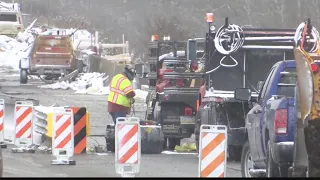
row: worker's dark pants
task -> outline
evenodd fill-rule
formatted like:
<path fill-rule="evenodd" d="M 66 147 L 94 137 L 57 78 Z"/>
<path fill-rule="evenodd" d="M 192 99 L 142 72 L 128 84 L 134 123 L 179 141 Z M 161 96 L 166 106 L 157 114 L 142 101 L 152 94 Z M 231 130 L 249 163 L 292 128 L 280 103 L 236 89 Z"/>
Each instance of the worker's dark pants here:
<path fill-rule="evenodd" d="M 119 117 L 126 117 L 126 113 L 127 114 L 125 111 L 120 111 L 122 112 L 110 112 L 110 114 L 112 117 L 114 124 L 116 124 L 116 119 Z"/>

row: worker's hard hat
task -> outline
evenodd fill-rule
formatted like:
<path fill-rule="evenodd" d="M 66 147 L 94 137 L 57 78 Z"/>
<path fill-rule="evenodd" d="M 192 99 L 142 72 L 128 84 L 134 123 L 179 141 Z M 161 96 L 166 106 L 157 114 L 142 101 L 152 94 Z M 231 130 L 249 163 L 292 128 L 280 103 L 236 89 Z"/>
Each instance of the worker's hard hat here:
<path fill-rule="evenodd" d="M 136 74 L 135 67 L 131 64 L 127 64 L 125 67 L 125 71 L 130 73 L 131 75 L 135 76 Z"/>

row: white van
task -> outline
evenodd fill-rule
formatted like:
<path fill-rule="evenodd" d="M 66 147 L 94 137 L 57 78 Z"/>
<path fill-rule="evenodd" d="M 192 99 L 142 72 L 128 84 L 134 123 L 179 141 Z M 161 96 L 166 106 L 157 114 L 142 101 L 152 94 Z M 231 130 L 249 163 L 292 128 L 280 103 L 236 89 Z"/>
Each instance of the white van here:
<path fill-rule="evenodd" d="M 22 13 L 21 13 L 19 5 L 17 3 L 11 4 L 13 3 L 5 3 L 5 6 L 3 5 L 4 3 L 1 2 L 0 5 L 0 35 L 16 36 L 19 32 L 23 31 L 24 28 L 22 20 Z M 9 8 L 8 6 L 9 4 Z"/>

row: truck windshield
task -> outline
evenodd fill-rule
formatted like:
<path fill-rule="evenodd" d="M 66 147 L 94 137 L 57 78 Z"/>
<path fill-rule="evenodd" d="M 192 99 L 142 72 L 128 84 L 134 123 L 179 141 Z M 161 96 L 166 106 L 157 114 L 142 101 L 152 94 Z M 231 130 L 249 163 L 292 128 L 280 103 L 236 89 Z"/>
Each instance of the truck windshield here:
<path fill-rule="evenodd" d="M 0 21 L 11 22 L 17 22 L 17 18 L 16 14 L 0 14 Z"/>
<path fill-rule="evenodd" d="M 296 77 L 294 76 L 286 75 L 282 75 L 279 82 L 278 86 L 278 90 L 277 95 L 282 95 L 288 97 L 294 97 L 294 91 L 295 87 L 291 85 L 296 84 Z M 284 71 L 287 72 L 294 73 L 296 72 L 296 68 L 285 68 Z"/>

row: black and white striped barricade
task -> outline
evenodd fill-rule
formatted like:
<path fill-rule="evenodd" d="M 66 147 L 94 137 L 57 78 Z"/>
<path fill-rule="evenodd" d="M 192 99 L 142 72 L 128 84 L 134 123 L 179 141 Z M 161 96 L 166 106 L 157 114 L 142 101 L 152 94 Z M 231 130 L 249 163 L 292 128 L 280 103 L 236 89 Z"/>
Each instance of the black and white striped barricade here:
<path fill-rule="evenodd" d="M 141 140 L 140 123 L 139 118 L 135 117 L 128 117 L 122 118 L 116 118 L 115 137 L 115 165 L 116 173 L 121 175 L 121 177 L 135 177 L 140 171 L 140 167 L 141 145 Z"/>
<path fill-rule="evenodd" d="M 34 153 L 35 151 L 36 150 L 31 147 L 33 142 L 32 139 L 32 130 L 33 122 L 32 124 L 33 114 L 33 102 L 31 101 L 18 101 L 15 103 L 14 116 L 14 145 L 18 147 L 12 148 L 12 152 L 17 153 L 25 153 L 23 152 Z"/>
<path fill-rule="evenodd" d="M 53 123 L 52 145 L 52 155 L 57 158 L 53 160 L 51 160 L 51 164 L 54 165 L 76 165 L 76 161 L 70 159 L 74 154 L 74 131 L 73 122 L 74 120 L 72 108 L 68 107 L 53 107 L 53 119 L 52 123 Z"/>
<path fill-rule="evenodd" d="M 223 125 L 201 125 L 200 129 L 199 146 L 199 164 L 198 169 L 199 177 L 204 178 L 216 177 L 217 178 L 222 178 L 226 177 L 227 157 L 227 127 Z"/>
<path fill-rule="evenodd" d="M 4 138 L 4 129 L 5 131 L 4 127 L 5 128 L 4 124 L 5 110 L 5 104 L 4 99 L 0 99 L 0 147 L 3 148 L 7 148 L 7 144 L 3 141 L 5 141 Z"/>

